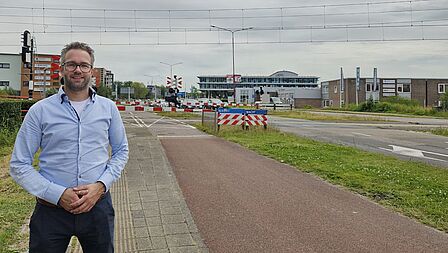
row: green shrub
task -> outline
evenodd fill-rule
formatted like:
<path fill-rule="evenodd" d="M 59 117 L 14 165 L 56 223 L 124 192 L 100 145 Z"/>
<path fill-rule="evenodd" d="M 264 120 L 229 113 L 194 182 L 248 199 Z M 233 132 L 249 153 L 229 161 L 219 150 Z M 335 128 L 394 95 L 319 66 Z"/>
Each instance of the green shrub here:
<path fill-rule="evenodd" d="M 2 99 L 0 102 L 0 129 L 9 131 L 13 132 L 20 127 L 22 120 L 22 110 L 27 110 L 37 101 L 22 100 L 18 100 Z"/>
<path fill-rule="evenodd" d="M 420 106 L 419 102 L 416 100 L 414 100 L 397 96 L 392 96 L 394 97 L 386 97 L 381 99 L 380 102 L 385 102 L 393 104 L 399 104 L 407 106 Z"/>
<path fill-rule="evenodd" d="M 19 127 L 21 123 L 21 101 L 3 100 L 1 101 L 0 102 L 0 127 L 1 129 L 11 131 Z"/>

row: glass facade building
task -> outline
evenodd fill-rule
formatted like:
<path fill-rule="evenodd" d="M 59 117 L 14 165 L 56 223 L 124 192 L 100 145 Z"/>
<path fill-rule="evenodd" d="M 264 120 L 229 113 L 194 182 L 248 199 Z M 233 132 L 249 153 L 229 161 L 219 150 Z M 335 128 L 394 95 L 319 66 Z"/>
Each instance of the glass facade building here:
<path fill-rule="evenodd" d="M 319 77 L 315 76 L 300 76 L 296 73 L 289 71 L 279 71 L 267 76 L 241 76 L 240 81 L 235 84 L 235 88 L 250 88 L 259 89 L 259 87 L 280 88 L 291 88 L 295 87 L 306 88 L 317 88 Z M 230 78 L 224 75 L 220 76 L 216 75 L 202 75 L 198 77 L 199 81 L 198 83 L 200 91 L 207 97 L 226 99 L 229 97 L 233 96 L 234 86 L 230 74 Z"/>

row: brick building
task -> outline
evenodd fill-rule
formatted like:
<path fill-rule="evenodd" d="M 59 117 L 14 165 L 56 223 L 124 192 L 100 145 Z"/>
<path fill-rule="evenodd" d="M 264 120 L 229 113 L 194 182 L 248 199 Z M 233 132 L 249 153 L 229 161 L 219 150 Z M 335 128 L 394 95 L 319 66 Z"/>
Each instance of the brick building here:
<path fill-rule="evenodd" d="M 423 106 L 432 107 L 440 106 L 440 96 L 448 90 L 448 79 L 416 78 L 378 78 L 376 87 L 374 84 L 373 78 L 361 78 L 360 81 L 358 93 L 358 103 L 361 103 L 372 97 L 375 101 L 385 97 L 396 96 L 407 98 L 419 101 L 419 104 Z M 344 104 L 352 104 L 356 103 L 356 78 L 345 78 L 343 82 L 344 84 L 344 88 L 341 96 L 340 89 L 340 79 L 327 81 L 321 83 L 322 95 L 322 107 L 335 106 L 339 106 L 341 101 Z"/>

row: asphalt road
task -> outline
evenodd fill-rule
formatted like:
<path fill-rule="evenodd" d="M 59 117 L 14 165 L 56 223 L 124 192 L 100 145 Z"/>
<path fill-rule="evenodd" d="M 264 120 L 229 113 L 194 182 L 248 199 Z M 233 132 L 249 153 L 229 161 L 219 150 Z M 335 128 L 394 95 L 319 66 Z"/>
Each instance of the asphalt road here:
<path fill-rule="evenodd" d="M 354 122 L 350 123 L 338 122 L 323 122 L 298 119 L 292 119 L 270 116 L 269 123 L 282 131 L 308 137 L 315 139 L 333 143 L 352 146 L 369 151 L 379 152 L 390 155 L 394 155 L 405 160 L 416 160 L 448 168 L 448 137 L 439 136 L 411 130 L 418 128 L 443 126 L 448 128 L 447 120 L 431 119 L 405 118 L 395 117 L 401 121 L 385 123 L 379 122 L 374 123 L 370 122 Z"/>
<path fill-rule="evenodd" d="M 211 252 L 448 252 L 448 235 L 425 226 L 382 207 L 357 195 L 329 184 L 309 174 L 302 173 L 291 167 L 268 158 L 260 156 L 237 145 L 212 136 L 206 135 L 179 121 L 158 117 L 150 113 L 127 113 L 122 115 L 126 124 L 148 128 L 155 135 L 159 137 L 199 230 Z"/>

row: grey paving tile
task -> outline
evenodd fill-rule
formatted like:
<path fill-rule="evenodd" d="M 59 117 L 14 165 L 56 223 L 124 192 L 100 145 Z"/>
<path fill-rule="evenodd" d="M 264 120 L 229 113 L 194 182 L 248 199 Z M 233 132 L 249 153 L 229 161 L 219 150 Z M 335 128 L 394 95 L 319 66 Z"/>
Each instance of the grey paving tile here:
<path fill-rule="evenodd" d="M 162 215 L 178 215 L 182 214 L 180 207 L 165 207 L 160 209 Z"/>
<path fill-rule="evenodd" d="M 162 225 L 162 221 L 160 217 L 158 216 L 154 217 L 150 217 L 146 218 L 146 222 L 148 226 L 158 226 Z"/>
<path fill-rule="evenodd" d="M 189 230 L 186 224 L 184 223 L 177 223 L 175 224 L 164 224 L 163 227 L 164 231 L 166 235 L 179 234 L 184 234 L 189 233 Z"/>
<path fill-rule="evenodd" d="M 176 247 L 170 248 L 170 253 L 197 253 L 199 252 L 199 248 L 196 246 L 185 246 L 181 247 Z"/>
<path fill-rule="evenodd" d="M 154 250 L 151 250 L 148 252 L 153 253 L 170 253 L 168 249 L 158 249 Z"/>
<path fill-rule="evenodd" d="M 137 249 L 140 250 L 148 250 L 152 249 L 152 244 L 150 238 L 137 238 L 136 241 L 137 245 Z"/>
<path fill-rule="evenodd" d="M 134 235 L 138 238 L 145 238 L 149 237 L 149 232 L 147 228 L 148 227 L 137 227 L 135 228 L 134 229 Z"/>
<path fill-rule="evenodd" d="M 136 227 L 145 227 L 147 226 L 145 218 L 136 218 L 134 219 L 133 220 L 133 226 Z"/>
<path fill-rule="evenodd" d="M 167 224 L 178 223 L 186 222 L 186 221 L 183 215 L 163 215 L 161 216 L 162 222 L 163 224 Z"/>
<path fill-rule="evenodd" d="M 189 234 L 176 234 L 174 235 L 167 235 L 166 238 L 168 245 L 170 248 L 173 247 L 190 246 L 194 246 L 194 242 L 191 235 Z"/>
<path fill-rule="evenodd" d="M 150 236 L 153 237 L 161 236 L 165 236 L 164 231 L 162 226 L 150 226 L 149 228 Z"/>
<path fill-rule="evenodd" d="M 168 248 L 165 237 L 151 237 L 152 245 L 153 249 L 164 249 Z"/>

